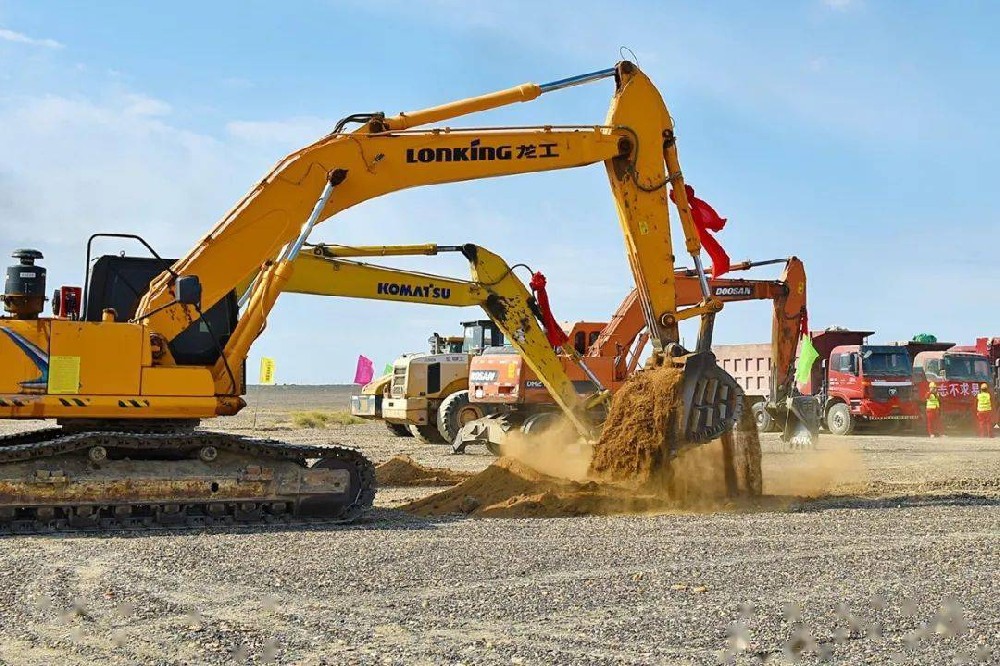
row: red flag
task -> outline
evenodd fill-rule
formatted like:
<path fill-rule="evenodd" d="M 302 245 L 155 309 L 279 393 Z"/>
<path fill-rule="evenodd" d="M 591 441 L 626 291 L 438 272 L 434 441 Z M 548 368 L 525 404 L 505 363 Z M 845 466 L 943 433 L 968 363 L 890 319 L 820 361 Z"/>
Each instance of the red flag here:
<path fill-rule="evenodd" d="M 729 271 L 730 267 L 730 259 L 728 255 L 711 233 L 723 230 L 727 220 L 718 214 L 710 204 L 696 197 L 692 186 L 685 185 L 686 193 L 692 216 L 701 244 L 712 261 L 711 273 L 713 278 L 717 278 Z M 673 189 L 670 193 L 671 200 L 676 204 Z"/>
<path fill-rule="evenodd" d="M 547 280 L 541 272 L 535 272 L 530 282 L 530 286 L 535 295 L 542 317 L 542 321 L 549 343 L 554 347 L 561 347 L 568 341 L 568 337 L 554 317 L 551 310 L 546 289 Z"/>

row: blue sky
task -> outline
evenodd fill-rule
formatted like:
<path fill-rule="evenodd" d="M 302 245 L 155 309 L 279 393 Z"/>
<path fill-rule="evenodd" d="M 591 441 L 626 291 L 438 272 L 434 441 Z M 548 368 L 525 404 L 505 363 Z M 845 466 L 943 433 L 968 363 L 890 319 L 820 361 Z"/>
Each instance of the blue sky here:
<path fill-rule="evenodd" d="M 32 245 L 44 250 L 52 286 L 82 282 L 84 241 L 93 230 L 143 233 L 165 255 L 181 255 L 284 154 L 329 131 L 338 118 L 356 111 L 407 111 L 528 81 L 542 82 L 612 65 L 626 45 L 661 89 L 677 123 L 682 164 L 689 182 L 730 221 L 719 238 L 735 260 L 799 255 L 807 262 L 813 327 L 840 325 L 875 329 L 879 340 L 897 340 L 925 331 L 959 343 L 1000 331 L 995 286 L 999 281 L 995 179 L 1000 171 L 1000 124 L 997 120 L 1000 4 L 973 0 L 959 3 L 816 0 L 761 2 L 478 2 L 474 1 L 78 3 L 0 0 L 0 228 L 4 252 Z M 411 190 L 367 203 L 321 225 L 312 239 L 342 243 L 475 242 L 548 274 L 554 311 L 559 319 L 606 319 L 629 287 L 629 275 L 602 166 L 566 172 Z M 358 353 L 369 355 L 379 367 L 401 351 L 422 349 L 431 331 L 447 334 L 478 311 L 284 295 L 251 358 L 274 356 L 280 382 L 334 383 L 350 381 Z M 600 123 L 612 91 L 607 81 L 458 122 L 462 124 Z M 771 330 L 768 304 L 729 305 L 717 323 L 717 342 L 767 341 Z M 396 264 L 461 277 L 468 272 L 460 258 L 412 260 Z"/>

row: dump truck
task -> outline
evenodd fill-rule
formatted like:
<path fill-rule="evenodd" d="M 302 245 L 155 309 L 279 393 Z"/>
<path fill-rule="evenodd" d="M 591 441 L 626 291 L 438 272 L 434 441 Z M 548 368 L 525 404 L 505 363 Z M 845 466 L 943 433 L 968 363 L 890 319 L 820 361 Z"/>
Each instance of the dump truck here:
<path fill-rule="evenodd" d="M 811 341 L 820 356 L 811 371 L 809 381 L 799 386 L 801 394 L 813 396 L 823 416 L 823 422 L 828 431 L 837 435 L 850 435 L 859 423 L 898 424 L 920 420 L 921 414 L 912 378 L 912 365 L 910 353 L 903 344 L 873 345 L 865 341 L 875 332 L 830 328 L 825 330 L 810 332 Z"/>
<path fill-rule="evenodd" d="M 926 396 L 930 390 L 929 385 L 933 382 L 940 401 L 940 412 L 943 424 L 946 428 L 971 431 L 975 429 L 976 399 L 984 384 L 988 386 L 988 391 L 995 396 L 994 380 L 989 357 L 976 351 L 976 347 L 952 347 L 946 350 L 922 351 L 915 355 L 913 365 L 913 381 L 917 396 Z"/>

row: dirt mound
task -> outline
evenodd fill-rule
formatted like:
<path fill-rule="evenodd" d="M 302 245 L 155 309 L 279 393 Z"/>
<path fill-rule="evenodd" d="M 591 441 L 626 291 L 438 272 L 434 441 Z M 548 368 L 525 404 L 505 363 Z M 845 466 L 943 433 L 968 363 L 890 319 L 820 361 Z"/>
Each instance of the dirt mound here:
<path fill-rule="evenodd" d="M 482 472 L 466 480 L 456 487 L 416 501 L 402 507 L 404 511 L 425 516 L 462 514 L 486 517 L 552 517 L 641 513 L 664 508 L 663 499 L 652 494 L 637 494 L 633 490 L 595 482 L 577 482 L 546 475 L 512 458 L 502 457 Z"/>
<path fill-rule="evenodd" d="M 504 456 L 481 473 L 448 490 L 406 505 L 403 509 L 419 515 L 461 514 L 500 517 L 546 517 L 661 512 L 670 510 L 715 511 L 733 507 L 728 490 L 741 497 L 740 504 L 749 508 L 748 498 L 760 494 L 760 446 L 750 409 L 746 407 L 736 433 L 701 446 L 685 448 L 678 455 L 677 429 L 682 418 L 680 396 L 682 371 L 675 368 L 661 368 L 643 372 L 628 381 L 614 396 L 602 438 L 592 447 L 581 445 L 573 428 L 556 426 L 539 435 L 524 437 L 514 433 L 503 445 Z"/>
<path fill-rule="evenodd" d="M 445 486 L 453 486 L 469 478 L 473 473 L 455 471 L 443 468 L 429 468 L 421 465 L 408 456 L 398 455 L 376 467 L 376 478 L 378 486 L 385 487 Z"/>
<path fill-rule="evenodd" d="M 665 486 L 670 464 L 671 452 L 678 448 L 676 437 L 682 419 L 681 386 L 683 370 L 665 366 L 638 373 L 628 380 L 613 396 L 609 413 L 601 437 L 595 445 L 589 472 L 592 476 L 610 481 L 642 485 Z"/>

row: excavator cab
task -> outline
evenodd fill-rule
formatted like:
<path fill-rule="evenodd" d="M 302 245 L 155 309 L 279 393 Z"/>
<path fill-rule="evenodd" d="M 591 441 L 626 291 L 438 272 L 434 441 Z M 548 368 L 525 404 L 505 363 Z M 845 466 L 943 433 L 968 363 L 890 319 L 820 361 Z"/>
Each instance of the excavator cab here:
<path fill-rule="evenodd" d="M 151 281 L 171 265 L 174 260 L 151 257 L 137 257 L 114 255 L 104 255 L 95 260 L 86 286 L 82 320 L 96 322 L 103 320 L 106 310 L 112 310 L 115 321 L 128 321 L 135 315 L 139 300 L 147 290 Z M 203 316 L 171 342 L 169 346 L 171 353 L 178 364 L 210 366 L 216 362 L 237 323 L 238 309 L 235 291 L 205 311 Z"/>

